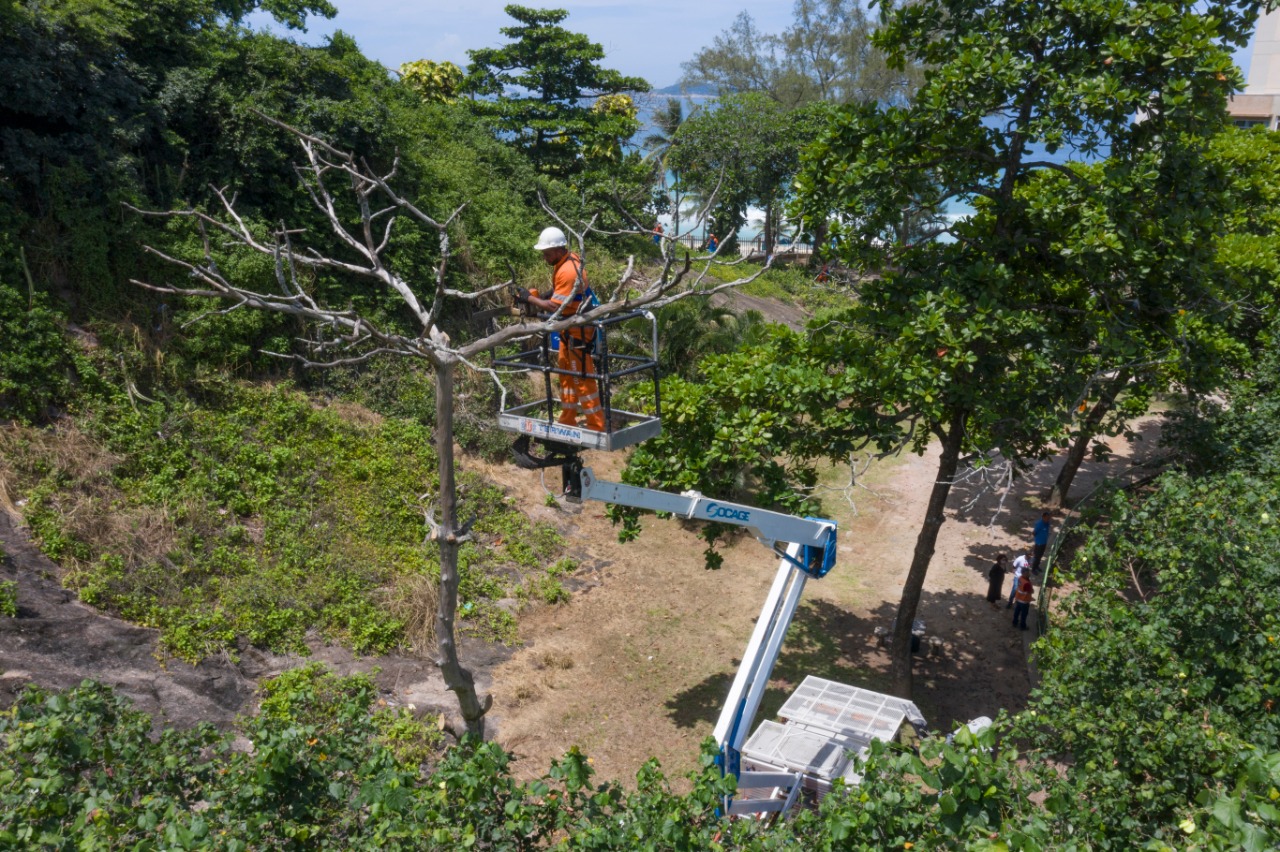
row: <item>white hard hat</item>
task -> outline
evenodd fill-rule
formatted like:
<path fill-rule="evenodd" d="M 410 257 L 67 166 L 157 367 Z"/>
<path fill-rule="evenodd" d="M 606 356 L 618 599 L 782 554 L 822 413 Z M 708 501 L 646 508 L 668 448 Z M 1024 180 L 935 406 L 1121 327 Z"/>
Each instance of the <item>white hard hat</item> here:
<path fill-rule="evenodd" d="M 563 230 L 553 226 L 544 229 L 541 233 L 537 243 L 534 247 L 534 250 L 541 251 L 557 247 L 563 247 L 567 245 L 567 240 Z"/>

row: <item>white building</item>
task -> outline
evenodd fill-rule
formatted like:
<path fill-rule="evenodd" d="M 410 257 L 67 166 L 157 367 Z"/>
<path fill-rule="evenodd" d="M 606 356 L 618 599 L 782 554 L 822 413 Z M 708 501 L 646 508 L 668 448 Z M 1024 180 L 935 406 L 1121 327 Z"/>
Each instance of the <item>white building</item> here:
<path fill-rule="evenodd" d="M 1280 114 L 1280 9 L 1265 14 L 1260 18 L 1254 35 L 1252 57 L 1244 93 L 1233 95 L 1227 108 L 1235 126 L 1245 128 L 1262 125 L 1272 130 L 1277 130 L 1277 118 Z"/>

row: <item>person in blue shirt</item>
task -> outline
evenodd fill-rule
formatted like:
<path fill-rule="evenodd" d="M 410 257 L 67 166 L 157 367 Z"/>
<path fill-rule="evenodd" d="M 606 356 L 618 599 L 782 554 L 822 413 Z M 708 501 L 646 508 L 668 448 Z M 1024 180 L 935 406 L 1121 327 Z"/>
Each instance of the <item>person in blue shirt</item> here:
<path fill-rule="evenodd" d="M 1033 541 L 1034 545 L 1031 571 L 1034 574 L 1039 572 L 1041 561 L 1047 547 L 1051 528 L 1050 513 L 1046 511 L 1042 513 L 1041 519 L 1035 525 L 1033 531 Z"/>

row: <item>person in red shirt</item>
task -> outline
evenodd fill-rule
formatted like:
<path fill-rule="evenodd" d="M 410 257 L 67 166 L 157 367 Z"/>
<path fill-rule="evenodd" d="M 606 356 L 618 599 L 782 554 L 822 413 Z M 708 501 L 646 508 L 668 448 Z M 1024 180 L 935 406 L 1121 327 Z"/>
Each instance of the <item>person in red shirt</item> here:
<path fill-rule="evenodd" d="M 1027 618 L 1034 593 L 1034 589 L 1028 572 L 1023 572 L 1018 582 L 1015 593 L 1015 603 L 1013 617 L 1013 625 L 1027 631 Z"/>
<path fill-rule="evenodd" d="M 560 423 L 578 428 L 580 414 L 587 429 L 605 432 L 605 420 L 591 350 L 594 344 L 595 330 L 588 326 L 578 326 L 561 331 L 557 366 L 562 372 L 559 378 L 561 407 Z M 562 319 L 577 315 L 590 290 L 580 256 L 568 250 L 566 236 L 559 228 L 549 227 L 544 229 L 534 249 L 541 252 L 546 263 L 552 267 L 552 289 L 545 299 L 536 292 L 519 288 L 516 295 L 517 301 L 526 303 L 547 314 L 558 313 Z"/>

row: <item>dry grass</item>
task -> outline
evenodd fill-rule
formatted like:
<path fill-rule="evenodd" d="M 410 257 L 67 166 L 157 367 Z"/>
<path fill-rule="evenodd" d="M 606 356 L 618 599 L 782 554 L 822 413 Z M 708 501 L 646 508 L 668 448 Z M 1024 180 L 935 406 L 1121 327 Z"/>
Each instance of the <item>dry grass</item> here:
<path fill-rule="evenodd" d="M 547 651 L 535 655 L 532 660 L 533 666 L 538 669 L 567 670 L 574 668 L 574 659 L 567 653 L 552 651 Z"/>
<path fill-rule="evenodd" d="M 10 497 L 7 483 L 8 477 L 6 472 L 0 472 L 0 508 L 12 515 L 18 514 L 17 509 Z"/>
<path fill-rule="evenodd" d="M 328 400 L 312 400 L 313 408 L 322 409 L 328 409 L 335 412 L 345 421 L 363 427 L 377 427 L 385 421 L 385 417 L 358 403 L 335 399 Z"/>
<path fill-rule="evenodd" d="M 541 697 L 543 691 L 530 684 L 527 683 L 517 684 L 513 691 L 510 700 L 511 707 L 518 707 L 529 703 Z"/>
<path fill-rule="evenodd" d="M 43 510 L 57 515 L 55 525 L 61 535 L 72 542 L 91 542 L 98 553 L 123 555 L 129 568 L 158 565 L 177 573 L 169 556 L 178 549 L 183 535 L 210 535 L 209 514 L 196 505 L 180 505 L 168 508 L 142 505 L 127 500 L 112 476 L 122 460 L 75 426 L 64 423 L 52 429 L 12 427 L 0 431 L 0 481 L 7 509 L 11 498 L 22 502 L 50 471 L 59 484 L 56 492 L 44 498 Z M 57 560 L 65 572 L 63 581 L 68 587 L 77 588 L 93 579 L 96 562 L 86 561 L 74 546 L 59 553 Z"/>
<path fill-rule="evenodd" d="M 410 650 L 420 658 L 431 658 L 436 652 L 436 615 L 439 599 L 439 589 L 435 578 L 423 575 L 413 575 L 398 578 L 389 603 L 392 614 L 405 623 L 405 639 Z"/>

